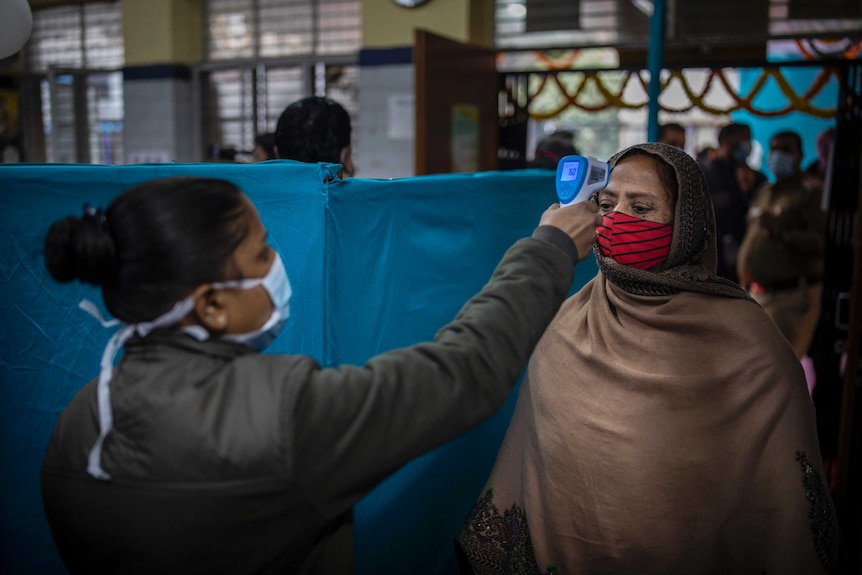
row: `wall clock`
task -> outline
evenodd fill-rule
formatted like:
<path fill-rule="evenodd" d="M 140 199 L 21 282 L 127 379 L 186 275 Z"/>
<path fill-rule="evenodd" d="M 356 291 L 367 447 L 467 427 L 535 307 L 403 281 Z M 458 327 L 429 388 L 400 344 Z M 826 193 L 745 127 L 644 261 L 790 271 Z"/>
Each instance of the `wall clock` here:
<path fill-rule="evenodd" d="M 431 1 L 429 0 L 391 0 L 397 5 L 406 8 L 416 8 L 425 4 Z"/>

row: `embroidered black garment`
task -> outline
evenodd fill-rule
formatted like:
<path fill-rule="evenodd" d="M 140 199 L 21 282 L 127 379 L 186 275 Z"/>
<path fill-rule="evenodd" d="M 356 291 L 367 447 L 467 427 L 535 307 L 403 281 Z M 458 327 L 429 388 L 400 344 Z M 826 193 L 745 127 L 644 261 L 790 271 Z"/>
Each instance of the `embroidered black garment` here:
<path fill-rule="evenodd" d="M 550 565 L 544 573 L 539 571 L 531 542 L 525 513 L 517 504 L 513 504 L 511 509 L 505 510 L 502 517 L 493 501 L 493 490 L 489 489 L 477 503 L 458 535 L 458 540 L 476 575 L 559 575 L 556 565 Z"/>
<path fill-rule="evenodd" d="M 800 466 L 803 473 L 803 485 L 806 496 L 810 503 L 809 519 L 815 547 L 819 560 L 829 573 L 833 572 L 838 549 L 838 532 L 836 520 L 833 515 L 826 489 L 820 477 L 808 461 L 805 452 L 796 451 L 796 459 Z"/>

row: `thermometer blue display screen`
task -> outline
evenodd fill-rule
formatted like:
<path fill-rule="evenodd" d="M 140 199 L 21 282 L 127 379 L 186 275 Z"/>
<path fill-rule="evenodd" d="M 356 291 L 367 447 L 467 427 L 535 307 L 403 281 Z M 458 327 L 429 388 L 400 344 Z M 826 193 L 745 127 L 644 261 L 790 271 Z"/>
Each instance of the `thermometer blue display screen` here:
<path fill-rule="evenodd" d="M 564 162 L 562 168 L 560 176 L 560 181 L 569 181 L 576 180 L 578 177 L 580 165 L 580 162 Z"/>

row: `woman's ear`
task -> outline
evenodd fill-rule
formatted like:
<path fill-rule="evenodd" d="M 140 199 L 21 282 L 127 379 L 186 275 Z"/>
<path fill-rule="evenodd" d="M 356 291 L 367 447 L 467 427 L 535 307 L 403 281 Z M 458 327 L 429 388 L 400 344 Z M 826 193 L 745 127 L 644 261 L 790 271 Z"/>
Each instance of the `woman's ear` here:
<path fill-rule="evenodd" d="M 194 301 L 193 313 L 196 317 L 197 323 L 212 333 L 220 333 L 224 331 L 228 324 L 228 313 L 223 292 L 212 288 L 210 284 L 204 284 L 195 289 L 193 293 Z"/>
<path fill-rule="evenodd" d="M 352 177 L 355 172 L 355 167 L 353 163 L 352 156 L 352 149 L 351 144 L 343 148 L 340 154 L 340 162 L 343 166 L 342 175 L 341 177 Z"/>

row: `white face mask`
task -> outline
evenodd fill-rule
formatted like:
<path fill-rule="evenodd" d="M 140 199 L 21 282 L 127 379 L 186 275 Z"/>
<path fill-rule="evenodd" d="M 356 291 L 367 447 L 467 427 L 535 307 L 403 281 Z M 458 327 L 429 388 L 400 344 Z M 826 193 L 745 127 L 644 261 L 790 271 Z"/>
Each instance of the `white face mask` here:
<path fill-rule="evenodd" d="M 220 282 L 212 284 L 212 287 L 219 289 L 250 289 L 260 286 L 264 287 L 272 302 L 273 310 L 267 321 L 259 328 L 250 332 L 234 334 L 225 334 L 220 339 L 242 343 L 258 351 L 263 351 L 276 339 L 289 315 L 289 302 L 292 292 L 289 280 L 280 257 L 276 254 L 275 258 L 266 276 L 259 278 Z"/>

